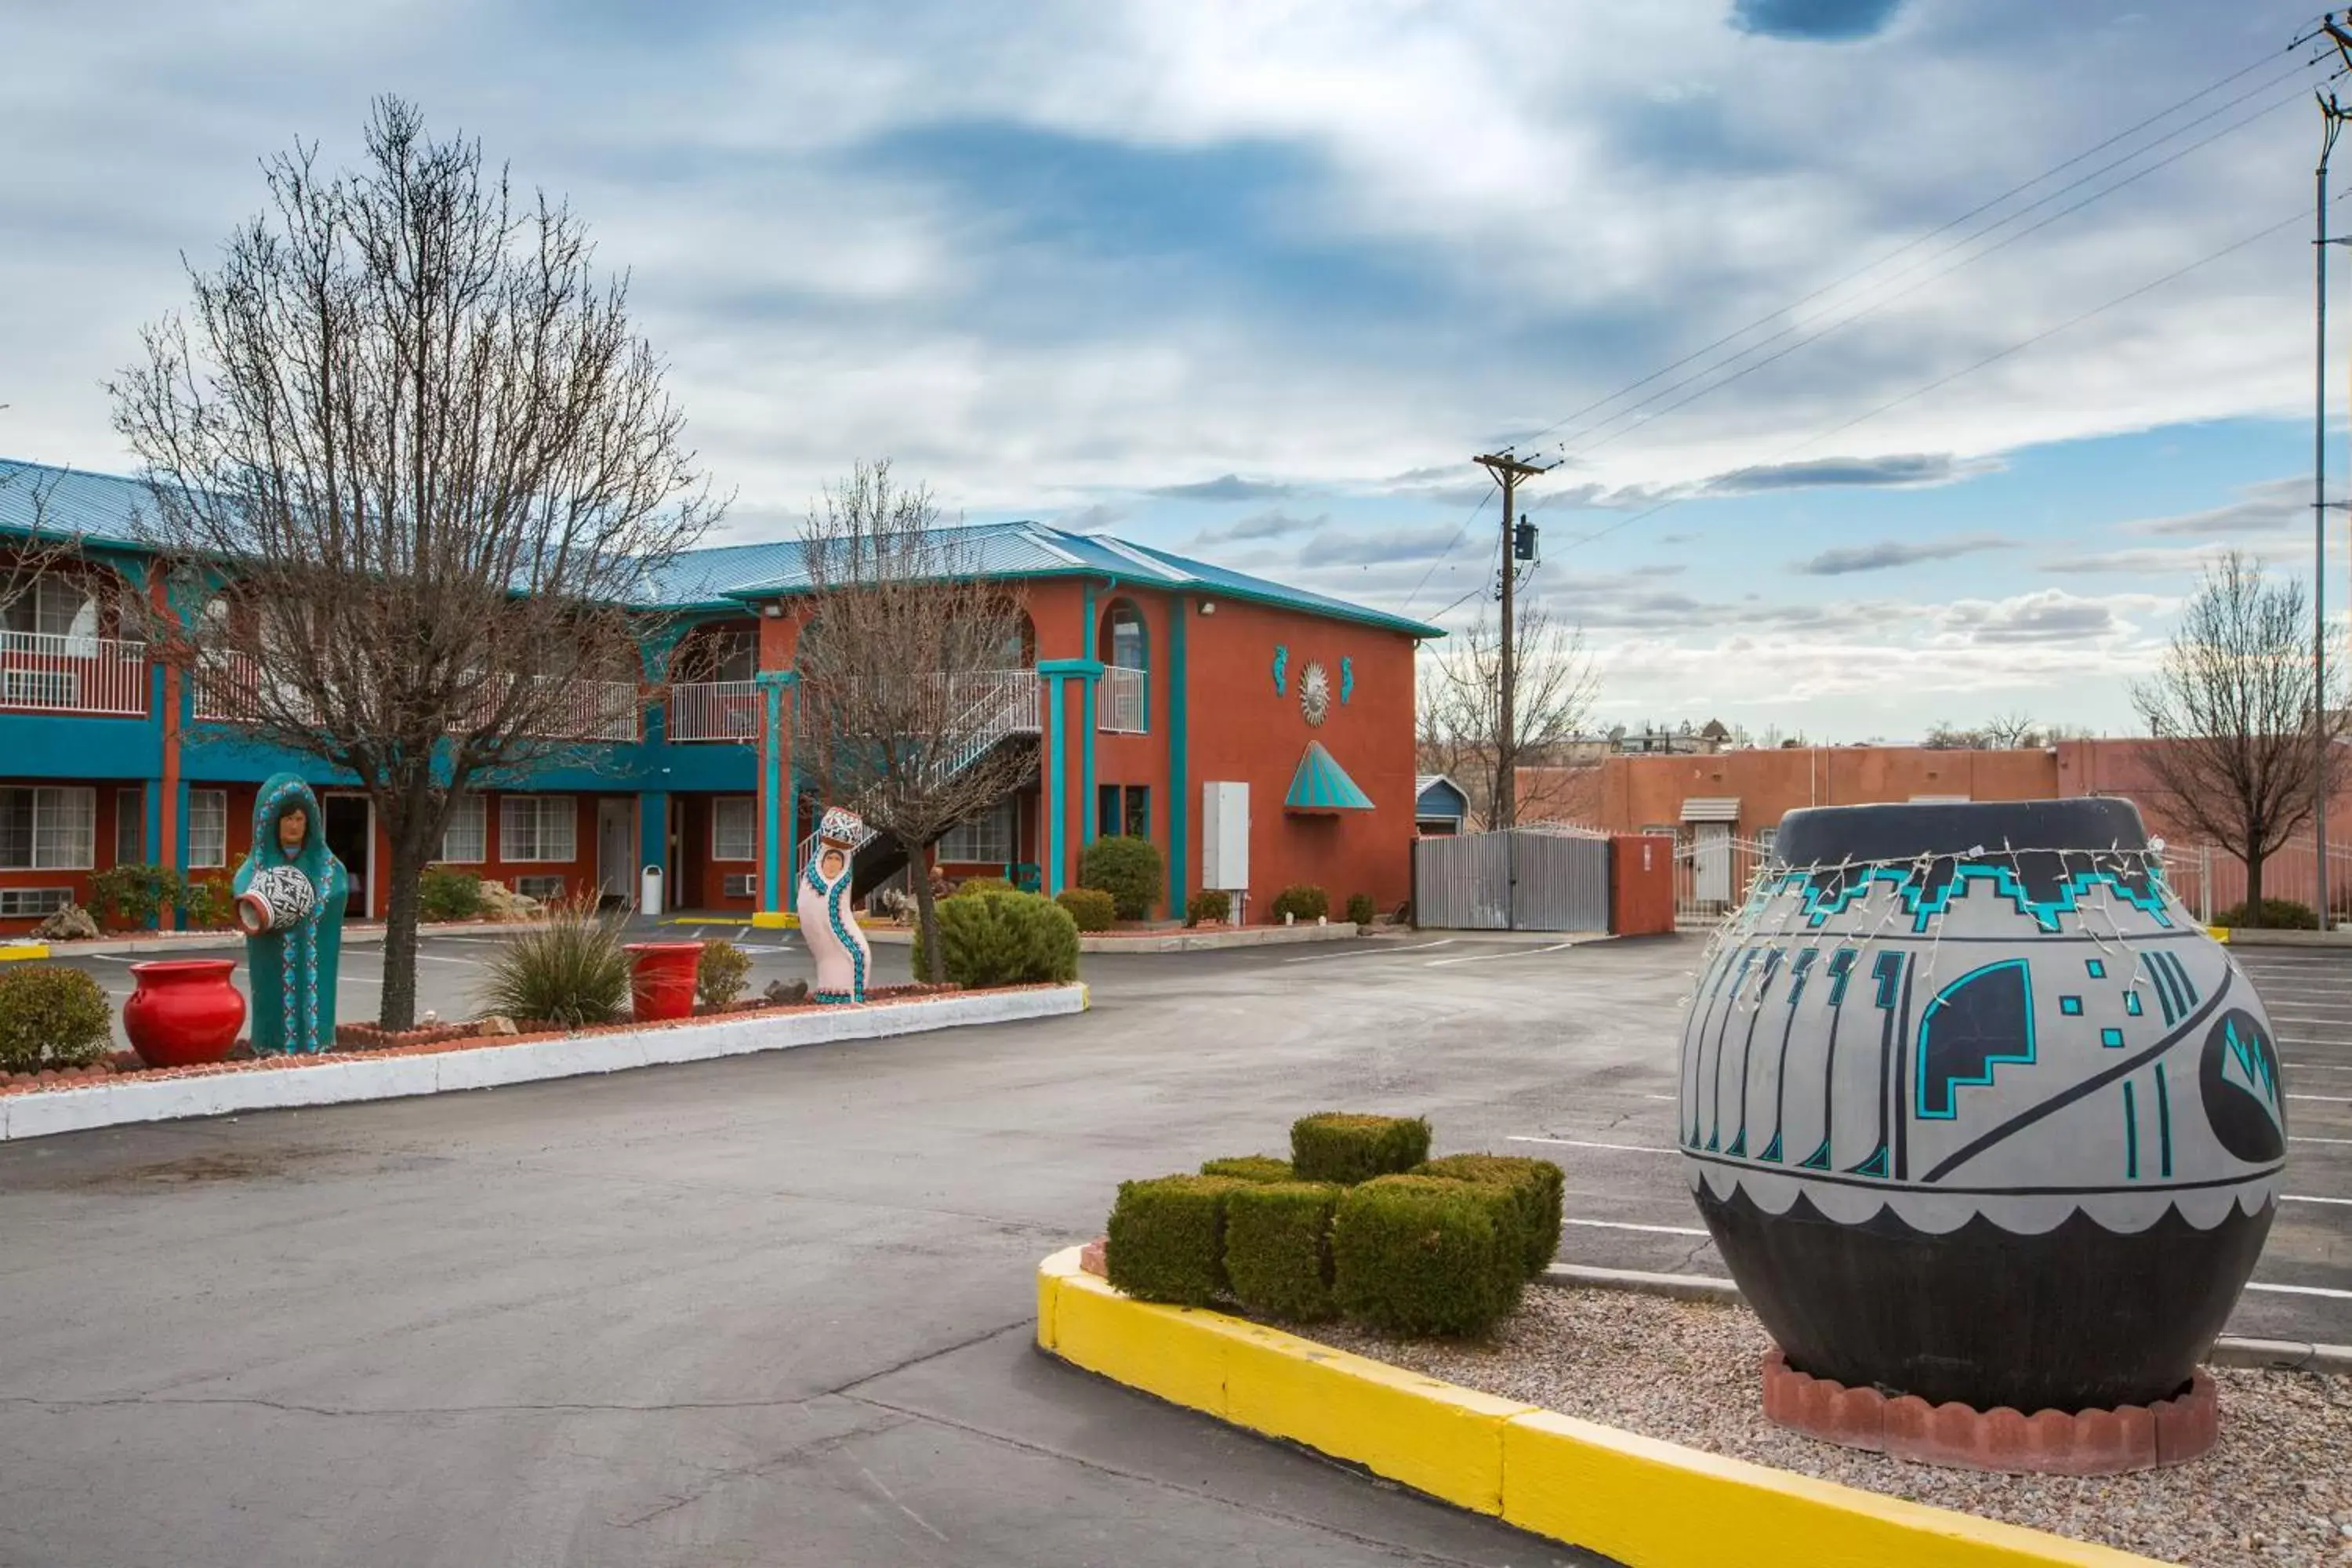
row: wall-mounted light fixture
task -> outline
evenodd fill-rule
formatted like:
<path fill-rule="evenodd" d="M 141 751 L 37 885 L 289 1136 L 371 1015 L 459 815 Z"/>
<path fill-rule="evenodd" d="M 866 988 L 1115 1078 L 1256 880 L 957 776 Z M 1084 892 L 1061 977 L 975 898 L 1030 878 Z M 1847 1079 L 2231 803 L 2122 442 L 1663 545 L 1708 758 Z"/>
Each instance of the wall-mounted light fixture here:
<path fill-rule="evenodd" d="M 1204 616 L 1212 616 L 1215 613 L 1216 605 L 1214 601 L 1204 601 L 1201 604 L 1199 613 Z"/>
<path fill-rule="evenodd" d="M 782 615 L 781 604 L 771 603 L 763 606 L 762 613 L 767 618 L 781 618 Z"/>

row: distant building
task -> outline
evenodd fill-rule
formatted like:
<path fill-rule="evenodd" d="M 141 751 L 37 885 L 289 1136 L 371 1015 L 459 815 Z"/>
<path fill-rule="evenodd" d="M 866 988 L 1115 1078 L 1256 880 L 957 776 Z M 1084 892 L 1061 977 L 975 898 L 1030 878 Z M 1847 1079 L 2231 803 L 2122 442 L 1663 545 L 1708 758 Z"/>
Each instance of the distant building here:
<path fill-rule="evenodd" d="M 1416 780 L 1415 829 L 1423 837 L 1456 836 L 1465 831 L 1470 811 L 1467 793 L 1443 773 L 1419 775 Z"/>

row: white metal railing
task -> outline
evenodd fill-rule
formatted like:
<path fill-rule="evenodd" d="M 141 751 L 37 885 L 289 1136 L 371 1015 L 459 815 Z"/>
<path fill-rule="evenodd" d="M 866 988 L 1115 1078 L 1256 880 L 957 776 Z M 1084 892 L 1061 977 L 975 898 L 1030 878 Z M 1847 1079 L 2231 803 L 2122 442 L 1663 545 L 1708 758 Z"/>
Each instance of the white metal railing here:
<path fill-rule="evenodd" d="M 640 707 L 638 688 L 632 682 L 576 681 L 556 677 L 533 677 L 541 685 L 560 687 L 563 700 L 557 715 L 532 734 L 548 739 L 634 742 L 639 738 Z M 194 716 L 201 721 L 254 723 L 263 716 L 261 698 L 271 678 L 251 655 L 220 650 L 202 651 L 195 666 Z M 479 700 L 485 710 L 494 701 L 498 687 L 486 679 Z M 278 704 L 301 711 L 301 702 L 279 697 Z M 451 730 L 463 728 L 464 719 L 451 721 Z"/>
<path fill-rule="evenodd" d="M 2245 900 L 2247 877 L 2244 863 L 2230 850 L 2210 843 L 2168 842 L 2161 856 L 2165 875 L 2178 897 L 2208 924 Z M 2318 902 L 2316 853 L 2309 827 L 2298 837 L 2265 858 L 2263 876 L 2264 899 L 2294 901 L 2316 910 Z M 2352 845 L 2332 841 L 2328 857 L 2328 894 L 2333 927 L 2352 921 Z"/>
<path fill-rule="evenodd" d="M 1769 857 L 1770 847 L 1761 841 L 1726 835 L 1697 837 L 1677 843 L 1674 855 L 1676 926 L 1687 930 L 1711 928 L 1745 900 L 1758 870 Z"/>
<path fill-rule="evenodd" d="M 1146 730 L 1145 706 L 1147 670 L 1109 666 L 1104 671 L 1097 710 L 1097 730 L 1104 732 L 1139 733 Z"/>
<path fill-rule="evenodd" d="M 667 735 L 671 742 L 738 742 L 757 740 L 762 711 L 762 698 L 758 683 L 752 679 L 675 684 L 669 689 Z"/>
<path fill-rule="evenodd" d="M 953 728 L 964 737 L 956 747 L 933 758 L 924 771 L 932 778 L 950 777 L 974 763 L 1002 741 L 1014 734 L 1039 732 L 1042 724 L 1041 681 L 1034 668 L 1016 668 L 950 677 L 950 689 L 963 710 Z M 806 866 L 816 850 L 817 834 L 812 833 L 800 841 L 794 865 Z M 869 828 L 859 838 L 852 852 L 876 836 Z"/>
<path fill-rule="evenodd" d="M 86 714 L 143 716 L 149 711 L 148 646 L 141 642 L 83 636 L 0 631 L 0 708 Z"/>

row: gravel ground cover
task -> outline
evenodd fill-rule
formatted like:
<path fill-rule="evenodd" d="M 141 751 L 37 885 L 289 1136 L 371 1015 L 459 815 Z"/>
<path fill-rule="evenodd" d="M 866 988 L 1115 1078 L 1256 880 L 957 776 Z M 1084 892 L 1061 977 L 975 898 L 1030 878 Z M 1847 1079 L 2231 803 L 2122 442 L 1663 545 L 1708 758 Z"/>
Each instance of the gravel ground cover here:
<path fill-rule="evenodd" d="M 1312 1338 L 1475 1389 L 1693 1447 L 1900 1498 L 2002 1520 L 2199 1568 L 2352 1564 L 2352 1377 L 2214 1368 L 2222 1409 L 2219 1443 L 2209 1457 L 2180 1466 L 2116 1477 L 2084 1479 L 2000 1475 L 1930 1467 L 1816 1441 L 1770 1424 L 1761 1412 L 1759 1363 L 1771 1341 L 1748 1310 L 1617 1292 L 1535 1288 L 1488 1342 L 1404 1342 L 1347 1325 L 1318 1326 Z"/>

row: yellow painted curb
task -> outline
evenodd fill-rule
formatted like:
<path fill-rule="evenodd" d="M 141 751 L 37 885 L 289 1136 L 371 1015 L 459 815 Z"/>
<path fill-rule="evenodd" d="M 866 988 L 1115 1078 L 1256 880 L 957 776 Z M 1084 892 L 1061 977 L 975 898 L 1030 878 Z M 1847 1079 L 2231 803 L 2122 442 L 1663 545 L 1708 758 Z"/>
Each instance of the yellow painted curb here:
<path fill-rule="evenodd" d="M 751 913 L 750 924 L 756 929 L 797 929 L 799 923 L 796 915 L 784 911 L 771 911 L 761 910 Z"/>
<path fill-rule="evenodd" d="M 2207 928 L 2208 935 L 2218 943 L 2227 944 L 2231 939 L 2231 928 L 2224 926 L 2212 926 Z"/>
<path fill-rule="evenodd" d="M 0 945 L 0 962 L 32 960 L 46 960 L 51 956 L 50 949 L 46 943 L 22 943 Z"/>
<path fill-rule="evenodd" d="M 1769 1468 L 1479 1394 L 1223 1314 L 1134 1301 L 1079 1268 L 1077 1247 L 1047 1258 L 1038 1268 L 1039 1345 L 1070 1363 L 1176 1404 L 1364 1466 L 1376 1474 L 1557 1541 L 1597 1552 L 1633 1568 L 1713 1568 L 1735 1557 L 1746 1568 L 2147 1568 L 2149 1558 Z"/>

